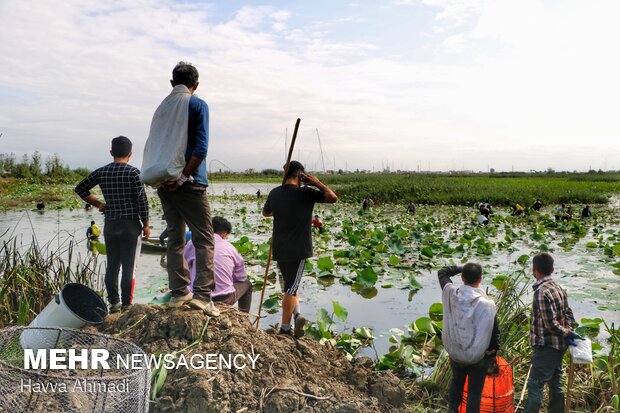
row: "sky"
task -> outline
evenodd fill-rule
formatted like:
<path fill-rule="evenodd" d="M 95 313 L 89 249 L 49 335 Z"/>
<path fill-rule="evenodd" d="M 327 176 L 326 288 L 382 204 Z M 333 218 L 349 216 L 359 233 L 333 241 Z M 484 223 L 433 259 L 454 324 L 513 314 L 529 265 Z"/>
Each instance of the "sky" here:
<path fill-rule="evenodd" d="M 171 70 L 179 60 L 192 62 L 201 74 L 197 94 L 210 105 L 210 140 L 208 158 L 210 170 L 282 168 L 296 118 L 302 118 L 294 154 L 308 169 L 425 170 L 557 170 L 620 169 L 620 115 L 620 55 L 618 51 L 620 2 L 613 0 L 510 0 L 256 1 L 80 0 L 46 1 L 0 0 L 0 153 L 23 154 L 38 150 L 45 156 L 57 153 L 69 166 L 95 168 L 108 162 L 111 137 L 126 135 L 135 143 L 131 163 L 139 167 L 153 112 L 170 90 Z"/>

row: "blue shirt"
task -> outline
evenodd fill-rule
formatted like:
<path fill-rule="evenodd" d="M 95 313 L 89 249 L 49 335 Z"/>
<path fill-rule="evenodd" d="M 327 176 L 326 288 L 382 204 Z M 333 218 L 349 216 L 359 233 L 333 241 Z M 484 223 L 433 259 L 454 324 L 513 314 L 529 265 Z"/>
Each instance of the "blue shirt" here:
<path fill-rule="evenodd" d="M 208 182 L 206 168 L 206 159 L 208 150 L 209 132 L 209 109 L 207 103 L 196 96 L 192 95 L 189 102 L 188 139 L 188 143 L 185 155 L 186 162 L 193 156 L 203 159 L 202 163 L 197 167 L 192 176 L 195 183 L 201 185 L 208 186 Z"/>

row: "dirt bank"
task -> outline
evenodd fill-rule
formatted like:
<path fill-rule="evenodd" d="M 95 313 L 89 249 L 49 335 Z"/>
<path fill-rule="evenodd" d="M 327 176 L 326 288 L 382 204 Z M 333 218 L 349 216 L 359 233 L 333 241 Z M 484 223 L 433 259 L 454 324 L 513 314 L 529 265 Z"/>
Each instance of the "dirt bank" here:
<path fill-rule="evenodd" d="M 224 355 L 247 354 L 259 355 L 255 369 L 185 369 L 169 370 L 165 383 L 151 407 L 151 412 L 262 412 L 404 412 L 405 392 L 397 377 L 389 372 L 374 372 L 370 358 L 361 358 L 350 362 L 341 353 L 327 348 L 308 338 L 298 340 L 254 330 L 246 316 L 227 306 L 221 306 L 222 314 L 219 318 L 211 319 L 201 341 L 183 354 L 187 355 L 220 353 Z M 122 315 L 110 315 L 99 330 L 134 342 L 150 354 L 171 353 L 184 348 L 199 338 L 208 318 L 200 312 L 187 309 L 170 309 L 159 306 L 135 305 Z"/>

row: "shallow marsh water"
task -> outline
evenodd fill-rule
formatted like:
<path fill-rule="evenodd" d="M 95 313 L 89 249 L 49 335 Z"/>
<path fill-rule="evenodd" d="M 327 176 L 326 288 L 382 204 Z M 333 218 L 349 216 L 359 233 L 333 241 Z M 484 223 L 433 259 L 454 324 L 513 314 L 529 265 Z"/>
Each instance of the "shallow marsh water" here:
<path fill-rule="evenodd" d="M 320 205 L 315 209 L 326 225 L 327 233 L 323 235 L 315 234 L 315 252 L 318 257 L 328 256 L 337 266 L 332 270 L 334 277 L 318 277 L 317 258 L 312 259 L 313 269 L 304 276 L 300 288 L 302 312 L 310 319 L 314 319 L 317 310 L 321 308 L 332 310 L 332 300 L 336 300 L 349 311 L 346 323 L 336 323 L 335 330 L 364 326 L 374 329 L 376 350 L 381 354 L 388 351 L 390 328 L 406 329 L 407 325 L 419 317 L 428 316 L 429 305 L 442 300 L 436 276 L 437 269 L 443 265 L 459 263 L 463 258 L 483 264 L 487 286 L 495 274 L 508 274 L 520 266 L 514 261 L 523 254 L 530 255 L 544 245 L 551 250 L 556 260 L 556 277 L 567 292 L 577 319 L 601 317 L 609 323 L 620 324 L 620 276 L 614 274 L 612 266 L 620 257 L 611 258 L 604 253 L 603 243 L 620 243 L 619 204 L 615 201 L 604 207 L 594 207 L 599 219 L 584 224 L 585 234 L 574 235 L 580 230 L 563 223 L 559 228 L 540 229 L 544 222 L 538 217 L 507 217 L 505 212 L 499 211 L 492 228 L 478 229 L 472 222 L 476 211 L 472 208 L 421 206 L 416 215 L 407 215 L 404 206 L 378 207 L 361 217 L 355 204 Z M 41 213 L 21 210 L 0 213 L 0 234 L 3 240 L 15 235 L 25 249 L 35 237 L 38 244 L 53 251 L 65 251 L 70 241 L 75 242 L 74 259 L 90 259 L 85 246 L 85 231 L 92 219 L 102 226 L 102 216 L 96 211 L 61 209 Z M 247 255 L 248 272 L 252 278 L 263 278 L 264 264 L 256 247 L 270 239 L 271 221 L 261 217 L 260 208 L 273 184 L 215 183 L 209 189 L 213 214 L 225 216 L 233 225 L 232 241 L 247 236 L 256 249 Z M 354 291 L 351 285 L 341 284 L 340 278 L 354 278 L 357 260 L 352 258 L 340 265 L 333 252 L 354 249 L 350 236 L 343 235 L 343 222 L 360 238 L 357 249 L 376 249 L 367 263 L 377 271 L 378 279 L 374 289 L 366 289 L 364 296 Z M 164 255 L 143 253 L 140 258 L 136 288 L 136 301 L 144 303 L 161 294 L 167 285 Z M 156 195 L 150 192 L 152 236 L 156 237 L 165 227 Z M 458 251 L 465 235 L 491 243 L 490 251 L 484 251 L 486 247 L 466 246 L 463 252 Z M 390 227 L 398 225 L 408 234 L 401 233 L 402 246 L 388 244 Z M 279 312 L 269 314 L 263 311 L 266 316 L 261 322 L 263 329 L 279 321 Z M 410 275 L 415 277 L 422 289 L 412 294 L 408 288 Z M 92 265 L 97 266 L 102 279 L 106 260 L 101 255 Z M 267 289 L 266 298 L 280 289 L 273 278 Z M 252 311 L 256 314 L 260 295 L 258 287 L 254 293 Z M 396 265 L 386 263 L 393 254 L 400 259 Z M 422 249 L 431 246 L 432 254 L 423 255 Z M 254 195 L 259 188 L 263 196 L 260 200 Z M 587 246 L 587 242 L 596 242 L 598 247 Z M 549 207 L 542 214 L 552 214 Z M 541 234 L 533 237 L 532 233 L 540 230 Z"/>

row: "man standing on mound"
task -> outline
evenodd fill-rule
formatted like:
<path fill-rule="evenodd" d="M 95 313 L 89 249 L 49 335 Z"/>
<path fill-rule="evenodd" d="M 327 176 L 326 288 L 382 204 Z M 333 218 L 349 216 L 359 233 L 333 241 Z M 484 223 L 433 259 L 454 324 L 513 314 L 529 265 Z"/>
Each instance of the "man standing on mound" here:
<path fill-rule="evenodd" d="M 306 259 L 313 256 L 311 222 L 315 203 L 335 203 L 338 199 L 336 194 L 316 177 L 305 174 L 303 165 L 296 161 L 291 161 L 283 185 L 275 188 L 270 192 L 263 208 L 263 215 L 267 217 L 273 216 L 274 220 L 272 242 L 274 259 L 278 264 L 281 274 L 281 281 L 283 285 L 282 320 L 280 334 L 291 334 L 291 320 L 294 314 L 294 337 L 298 338 L 304 335 L 305 318 L 300 315 L 298 290 Z M 302 182 L 318 188 L 318 190 L 306 186 L 302 187 Z"/>
<path fill-rule="evenodd" d="M 203 311 L 210 316 L 219 316 L 219 311 L 211 301 L 211 293 L 215 286 L 214 277 L 214 239 L 210 207 L 206 192 L 208 184 L 206 169 L 206 160 L 209 136 L 209 110 L 205 101 L 193 95 L 199 84 L 199 75 L 197 70 L 191 63 L 179 62 L 173 70 L 171 84 L 173 88 L 169 101 L 177 96 L 180 101 L 187 99 L 187 112 L 176 111 L 167 111 L 168 106 L 162 102 L 154 115 L 149 136 L 155 138 L 165 132 L 169 136 L 185 141 L 185 131 L 187 131 L 187 145 L 185 151 L 185 165 L 179 178 L 175 181 L 168 181 L 159 186 L 157 192 L 160 198 L 166 219 L 168 232 L 167 255 L 169 286 L 172 296 L 169 307 L 180 307 L 186 304 Z M 193 285 L 193 293 L 189 291 L 190 279 L 189 268 L 183 256 L 185 242 L 186 224 L 190 228 L 196 256 L 196 275 Z"/>
<path fill-rule="evenodd" d="M 148 239 L 150 232 L 148 221 L 148 202 L 144 187 L 140 179 L 140 171 L 127 163 L 132 155 L 132 143 L 127 137 L 119 136 L 112 140 L 110 153 L 113 158 L 113 162 L 94 171 L 83 180 L 75 187 L 75 191 L 84 201 L 100 210 L 105 215 L 104 231 L 107 265 L 105 277 L 105 284 L 111 312 L 117 312 L 132 305 L 134 286 L 134 273 L 137 256 L 140 252 L 140 235 L 143 233 L 144 239 Z M 101 189 L 105 202 L 101 202 L 90 190 L 98 184 Z M 119 298 L 118 283 L 118 277 L 122 266 L 121 293 Z M 93 221 L 91 225 L 91 230 L 95 226 Z M 96 235 L 93 230 L 91 234 Z"/>

